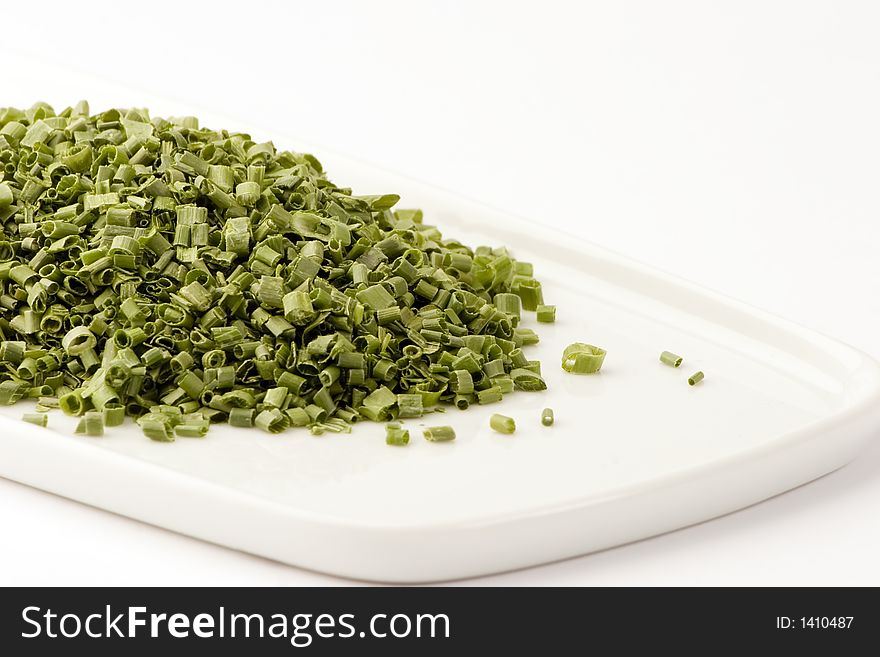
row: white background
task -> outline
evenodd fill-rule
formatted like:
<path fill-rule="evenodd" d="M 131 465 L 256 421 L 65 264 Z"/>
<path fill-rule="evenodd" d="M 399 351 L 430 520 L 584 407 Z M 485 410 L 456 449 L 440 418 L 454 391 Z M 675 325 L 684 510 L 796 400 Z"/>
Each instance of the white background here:
<path fill-rule="evenodd" d="M 369 2 L 189 3 L 152 0 L 146 3 L 13 3 L 3 9 L 0 49 L 0 105 L 29 105 L 36 100 L 2 83 L 7 56 L 33 58 L 41 70 L 58 63 L 111 81 L 138 84 L 187 108 L 209 107 L 252 124 L 283 126 L 287 132 L 531 218 L 545 231 L 560 226 L 605 246 L 832 335 L 880 358 L 880 224 L 878 220 L 880 165 L 880 6 L 870 2 Z M 468 582 L 489 585 L 819 584 L 880 585 L 880 448 L 872 447 L 853 464 L 809 485 L 745 510 L 678 532 L 579 559 Z M 230 585 L 349 583 L 209 545 L 0 480 L 0 584 Z M 41 81 L 45 98 L 60 108 L 79 99 L 55 97 L 52 85 L 61 70 Z"/>

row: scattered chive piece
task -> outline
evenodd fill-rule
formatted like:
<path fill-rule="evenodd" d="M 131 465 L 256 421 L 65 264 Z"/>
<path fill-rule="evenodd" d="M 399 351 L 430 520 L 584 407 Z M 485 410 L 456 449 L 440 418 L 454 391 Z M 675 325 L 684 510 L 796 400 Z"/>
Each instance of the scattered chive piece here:
<path fill-rule="evenodd" d="M 393 422 L 386 424 L 386 444 L 396 446 L 406 446 L 409 442 L 409 430 L 403 429 L 400 423 Z"/>
<path fill-rule="evenodd" d="M 601 368 L 606 354 L 605 350 L 595 346 L 584 343 L 573 343 L 564 349 L 562 360 L 562 369 L 567 372 L 577 374 L 590 374 L 598 372 Z"/>
<path fill-rule="evenodd" d="M 450 426 L 437 426 L 435 427 L 428 427 L 423 430 L 423 434 L 425 439 L 432 442 L 445 442 L 454 440 L 456 436 L 454 429 Z"/>
<path fill-rule="evenodd" d="M 86 411 L 80 421 L 74 433 L 95 437 L 99 437 L 104 435 L 104 420 L 102 411 Z"/>
<path fill-rule="evenodd" d="M 550 426 L 554 424 L 555 419 L 554 415 L 554 411 L 550 408 L 546 408 L 542 410 L 541 419 L 541 423 L 545 426 Z"/>
<path fill-rule="evenodd" d="M 32 424 L 42 427 L 47 427 L 48 421 L 48 417 L 46 413 L 24 413 L 22 417 L 23 421 Z"/>
<path fill-rule="evenodd" d="M 688 379 L 688 385 L 692 386 L 696 385 L 704 379 L 704 374 L 702 371 L 698 371 L 691 375 Z"/>
<path fill-rule="evenodd" d="M 667 351 L 663 351 L 660 356 L 660 361 L 664 364 L 670 366 L 674 368 L 678 368 L 681 364 L 683 359 L 675 353 Z"/>
<path fill-rule="evenodd" d="M 515 432 L 516 428 L 515 420 L 511 417 L 495 413 L 490 418 L 490 427 L 496 432 L 504 434 L 511 434 Z"/>
<path fill-rule="evenodd" d="M 55 406 L 80 419 L 80 431 L 91 436 L 132 416 L 150 440 L 172 442 L 177 437 L 202 437 L 213 422 L 279 433 L 291 427 L 307 427 L 313 434 L 342 433 L 361 418 L 380 422 L 444 411 L 438 404 L 492 403 L 513 392 L 545 390 L 539 363 L 522 353 L 540 340 L 537 332 L 519 325 L 523 310 L 538 310 L 538 321 L 553 321 L 555 307 L 546 305 L 532 263 L 517 261 L 506 247 L 469 247 L 445 236 L 417 210 L 396 209 L 397 194 L 354 195 L 349 188 L 333 184 L 314 155 L 277 150 L 271 142 L 256 143 L 245 133 L 204 129 L 194 117 L 159 119 L 144 109 L 109 109 L 94 115 L 84 101 L 59 112 L 42 102 L 27 110 L 0 108 L 0 372 L 0 405 L 38 398 L 38 412 Z"/>
<path fill-rule="evenodd" d="M 545 323 L 554 323 L 556 316 L 556 305 L 544 305 L 542 304 L 537 306 L 536 313 L 536 318 L 538 322 Z"/>

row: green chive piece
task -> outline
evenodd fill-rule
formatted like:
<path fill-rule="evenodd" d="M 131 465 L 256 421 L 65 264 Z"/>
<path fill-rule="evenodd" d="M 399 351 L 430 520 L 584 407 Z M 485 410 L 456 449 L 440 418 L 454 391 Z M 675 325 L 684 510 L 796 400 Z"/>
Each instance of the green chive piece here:
<path fill-rule="evenodd" d="M 536 309 L 536 318 L 538 322 L 545 323 L 554 323 L 556 316 L 556 305 L 547 305 L 539 304 Z"/>
<path fill-rule="evenodd" d="M 539 336 L 534 330 L 527 328 L 516 328 L 514 331 L 514 339 L 518 344 L 525 345 L 531 345 L 539 343 Z"/>
<path fill-rule="evenodd" d="M 397 394 L 398 413 L 398 417 L 405 418 L 414 418 L 421 417 L 424 411 L 422 394 Z"/>
<path fill-rule="evenodd" d="M 3 210 L 7 208 L 12 204 L 14 199 L 12 190 L 7 183 L 0 183 L 0 210 Z"/>
<path fill-rule="evenodd" d="M 697 371 L 688 378 L 688 385 L 692 386 L 696 385 L 704 379 L 704 373 L 701 371 Z"/>
<path fill-rule="evenodd" d="M 296 427 L 304 427 L 309 425 L 313 420 L 306 409 L 296 407 L 298 408 L 287 409 L 285 412 L 290 422 L 291 426 Z M 350 418 L 348 422 L 352 422 Z"/>
<path fill-rule="evenodd" d="M 514 318 L 517 323 L 521 319 L 521 300 L 518 295 L 511 293 L 499 293 L 494 296 L 493 302 L 498 310 L 509 315 Z"/>
<path fill-rule="evenodd" d="M 522 275 L 515 275 L 511 284 L 511 291 L 521 297 L 523 310 L 535 311 L 539 305 L 543 305 L 543 296 L 541 283 L 533 278 Z"/>
<path fill-rule="evenodd" d="M 564 349 L 562 359 L 562 369 L 567 372 L 577 374 L 590 374 L 598 372 L 601 369 L 606 353 L 604 349 L 584 343 L 573 343 Z"/>
<path fill-rule="evenodd" d="M 484 390 L 481 390 L 476 393 L 478 404 L 487 404 L 501 401 L 503 397 L 500 387 L 493 386 Z"/>
<path fill-rule="evenodd" d="M 386 424 L 386 444 L 396 446 L 404 446 L 409 444 L 409 430 L 403 429 L 401 424 L 396 422 Z"/>
<path fill-rule="evenodd" d="M 104 420 L 102 411 L 86 411 L 76 428 L 75 433 L 82 434 L 93 437 L 99 437 L 104 435 Z"/>
<path fill-rule="evenodd" d="M 443 442 L 455 440 L 456 436 L 454 429 L 450 426 L 436 426 L 434 427 L 428 427 L 423 430 L 423 435 L 425 439 L 431 442 Z"/>
<path fill-rule="evenodd" d="M 173 430 L 164 418 L 151 418 L 146 416 L 138 421 L 144 434 L 148 438 L 154 441 L 161 442 L 174 442 Z"/>
<path fill-rule="evenodd" d="M 59 399 L 59 406 L 66 415 L 76 416 L 82 415 L 86 408 L 85 400 L 83 399 L 82 395 L 77 389 L 61 396 Z"/>
<path fill-rule="evenodd" d="M 9 380 L 0 382 L 0 404 L 6 405 L 10 405 L 14 404 L 26 395 L 29 386 L 24 382 L 19 383 L 13 380 Z"/>
<path fill-rule="evenodd" d="M 125 416 L 125 406 L 117 402 L 111 402 L 103 406 L 104 420 L 104 425 L 110 427 L 123 425 Z"/>
<path fill-rule="evenodd" d="M 42 427 L 47 427 L 48 423 L 48 417 L 46 413 L 38 413 L 24 413 L 22 417 L 23 421 L 32 424 Z"/>
<path fill-rule="evenodd" d="M 530 369 L 522 368 L 511 369 L 510 375 L 516 388 L 521 390 L 530 391 L 539 391 L 547 389 L 546 383 L 540 375 Z"/>
<path fill-rule="evenodd" d="M 290 419 L 277 408 L 270 408 L 259 413 L 254 420 L 254 426 L 272 434 L 280 433 L 286 430 L 290 425 Z"/>
<path fill-rule="evenodd" d="M 204 423 L 180 424 L 174 427 L 174 433 L 176 437 L 202 438 L 208 434 L 209 424 L 206 420 Z"/>
<path fill-rule="evenodd" d="M 550 408 L 545 408 L 542 412 L 541 417 L 541 421 L 542 425 L 547 426 L 551 426 L 555 423 L 554 411 Z"/>
<path fill-rule="evenodd" d="M 663 351 L 660 356 L 660 361 L 664 364 L 670 366 L 674 368 L 678 368 L 681 365 L 683 358 L 674 353 L 669 351 Z"/>
<path fill-rule="evenodd" d="M 511 417 L 495 413 L 490 418 L 490 427 L 496 432 L 504 434 L 513 434 L 516 430 L 515 420 Z"/>
<path fill-rule="evenodd" d="M 255 413 L 254 409 L 246 408 L 230 408 L 228 423 L 232 426 L 249 428 L 254 426 L 254 417 Z"/>

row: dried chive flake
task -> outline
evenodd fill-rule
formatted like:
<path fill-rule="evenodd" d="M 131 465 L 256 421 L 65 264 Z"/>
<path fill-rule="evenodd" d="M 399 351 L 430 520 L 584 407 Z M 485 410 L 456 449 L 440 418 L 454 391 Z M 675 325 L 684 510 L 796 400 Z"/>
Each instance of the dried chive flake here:
<path fill-rule="evenodd" d="M 539 322 L 553 315 L 530 263 L 520 262 L 504 247 L 466 247 L 425 222 L 421 210 L 396 209 L 398 195 L 359 195 L 330 181 L 317 159 L 307 154 L 277 150 L 271 142 L 256 142 L 248 134 L 202 128 L 196 118 L 154 118 L 144 109 L 111 109 L 92 115 L 83 101 L 58 113 L 42 102 L 27 110 L 0 108 L 0 363 L 0 404 L 13 404 L 23 398 L 54 400 L 39 409 L 57 408 L 80 419 L 80 432 L 95 436 L 133 416 L 149 439 L 165 442 L 204 435 L 212 422 L 279 433 L 290 427 L 308 427 L 315 434 L 344 432 L 359 419 L 382 421 L 421 416 L 437 404 L 493 403 L 514 390 L 545 390 L 539 366 L 521 351 L 539 340 L 535 332 L 519 325 L 524 311 L 538 311 Z M 428 440 L 454 439 L 451 427 L 426 429 Z"/>

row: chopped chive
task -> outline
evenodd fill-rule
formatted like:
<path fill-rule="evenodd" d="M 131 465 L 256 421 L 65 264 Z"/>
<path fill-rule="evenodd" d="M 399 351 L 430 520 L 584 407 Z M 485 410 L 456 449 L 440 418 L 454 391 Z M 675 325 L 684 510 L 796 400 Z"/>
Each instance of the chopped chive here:
<path fill-rule="evenodd" d="M 232 426 L 249 428 L 254 426 L 254 417 L 255 413 L 254 409 L 246 408 L 232 408 L 229 413 L 229 418 L 228 422 Z"/>
<path fill-rule="evenodd" d="M 437 426 L 435 427 L 428 427 L 423 430 L 423 435 L 426 440 L 433 442 L 440 442 L 453 441 L 456 437 L 454 429 L 450 426 Z"/>
<path fill-rule="evenodd" d="M 493 386 L 484 390 L 481 390 L 476 393 L 478 404 L 487 404 L 501 401 L 503 397 L 500 387 L 497 386 Z"/>
<path fill-rule="evenodd" d="M 556 315 L 556 305 L 547 305 L 539 304 L 536 309 L 536 318 L 538 322 L 545 323 L 554 323 Z"/>
<path fill-rule="evenodd" d="M 386 444 L 396 446 L 406 446 L 409 442 L 409 430 L 403 429 L 400 423 L 393 422 L 386 424 Z"/>
<path fill-rule="evenodd" d="M 454 400 L 454 404 L 458 409 L 462 410 L 466 410 L 474 400 L 474 395 L 470 394 L 456 394 Z"/>
<path fill-rule="evenodd" d="M 277 408 L 270 408 L 259 413 L 254 420 L 254 426 L 263 430 L 269 433 L 275 434 L 280 433 L 287 429 L 290 425 L 290 419 Z"/>
<path fill-rule="evenodd" d="M 514 340 L 523 345 L 533 345 L 539 343 L 539 336 L 534 330 L 527 328 L 518 328 L 514 330 Z"/>
<path fill-rule="evenodd" d="M 663 351 L 660 356 L 660 361 L 664 364 L 670 366 L 674 368 L 678 368 L 681 364 L 683 359 L 675 353 L 667 351 Z"/>
<path fill-rule="evenodd" d="M 688 378 L 688 385 L 692 386 L 696 385 L 704 379 L 704 373 L 701 371 L 697 371 Z"/>
<path fill-rule="evenodd" d="M 104 420 L 104 425 L 110 427 L 122 425 L 124 423 L 125 413 L 125 407 L 121 404 L 117 402 L 111 402 L 103 406 Z"/>
<path fill-rule="evenodd" d="M 209 424 L 206 420 L 204 423 L 188 424 L 179 424 L 174 427 L 174 433 L 176 437 L 180 437 L 201 438 L 206 436 L 209 428 Z"/>
<path fill-rule="evenodd" d="M 518 321 L 521 317 L 521 310 L 522 304 L 519 296 L 512 293 L 499 293 L 494 296 L 493 302 L 497 309 L 513 317 Z"/>
<path fill-rule="evenodd" d="M 24 413 L 22 417 L 23 421 L 32 424 L 42 427 L 46 427 L 48 423 L 48 417 L 46 413 L 38 413 Z"/>
<path fill-rule="evenodd" d="M 421 417 L 424 411 L 423 406 L 423 397 L 419 394 L 397 394 L 398 413 L 398 417 L 405 418 L 410 418 Z"/>
<path fill-rule="evenodd" d="M 562 369 L 567 372 L 577 374 L 590 374 L 598 372 L 601 368 L 606 354 L 605 350 L 595 346 L 584 343 L 573 343 L 567 346 L 563 352 L 562 361 Z"/>
<path fill-rule="evenodd" d="M 153 418 L 146 416 L 139 421 L 142 431 L 146 437 L 154 441 L 161 442 L 173 442 L 174 438 L 172 429 L 164 418 Z"/>
<path fill-rule="evenodd" d="M 84 400 L 80 391 L 75 390 L 62 395 L 59 399 L 59 407 L 65 414 L 73 416 L 78 416 L 85 412 L 86 405 Z"/>
<path fill-rule="evenodd" d="M 542 425 L 547 426 L 553 425 L 555 421 L 554 412 L 551 408 L 545 408 L 542 412 L 541 417 L 541 421 Z"/>
<path fill-rule="evenodd" d="M 517 275 L 513 278 L 511 290 L 521 298 L 523 310 L 535 311 L 539 305 L 543 305 L 543 296 L 541 283 L 530 276 Z"/>
<path fill-rule="evenodd" d="M 510 371 L 510 377 L 517 389 L 528 391 L 539 391 L 547 389 L 546 383 L 540 375 L 529 369 L 523 368 L 517 368 Z"/>
<path fill-rule="evenodd" d="M 104 435 L 104 420 L 102 411 L 86 411 L 78 424 L 75 433 L 95 437 L 99 437 Z"/>
<path fill-rule="evenodd" d="M 516 430 L 515 420 L 511 417 L 495 413 L 490 418 L 490 427 L 496 432 L 504 434 L 513 434 Z"/>

